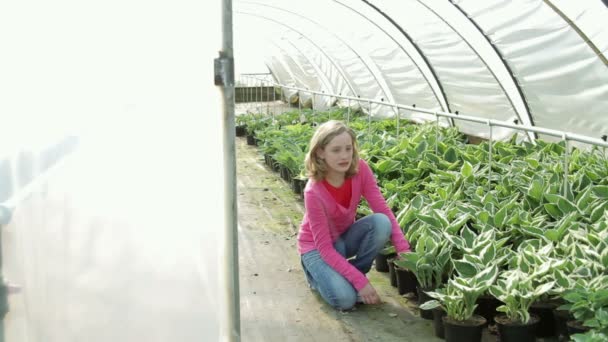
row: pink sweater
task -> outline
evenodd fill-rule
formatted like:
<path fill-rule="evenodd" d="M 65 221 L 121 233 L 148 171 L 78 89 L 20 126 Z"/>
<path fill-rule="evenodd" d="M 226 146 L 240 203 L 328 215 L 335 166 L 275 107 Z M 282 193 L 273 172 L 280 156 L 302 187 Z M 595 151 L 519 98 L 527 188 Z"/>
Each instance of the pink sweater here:
<path fill-rule="evenodd" d="M 410 247 L 408 242 L 406 241 L 394 215 L 388 207 L 385 200 L 378 187 L 374 175 L 366 162 L 360 160 L 358 173 L 352 177 L 352 195 L 349 207 L 345 208 L 338 204 L 320 181 L 309 180 L 304 191 L 304 199 L 306 210 L 298 236 L 298 250 L 301 255 L 313 250 L 318 250 L 322 258 L 325 262 L 349 281 L 357 291 L 363 288 L 368 282 L 366 276 L 353 266 L 335 250 L 334 243 L 342 233 L 346 231 L 355 220 L 356 210 L 362 196 L 366 199 L 371 209 L 376 213 L 384 213 L 392 223 L 391 241 L 399 253 L 409 251 Z"/>

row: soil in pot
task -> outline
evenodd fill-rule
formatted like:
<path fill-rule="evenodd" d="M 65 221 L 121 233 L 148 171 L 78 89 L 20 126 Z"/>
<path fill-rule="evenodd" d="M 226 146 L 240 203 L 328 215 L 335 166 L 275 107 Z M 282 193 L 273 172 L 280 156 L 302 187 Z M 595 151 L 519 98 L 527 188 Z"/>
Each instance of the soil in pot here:
<path fill-rule="evenodd" d="M 418 298 L 418 302 L 419 306 L 428 301 L 432 300 L 432 298 L 431 297 L 427 295 L 425 291 L 431 291 L 434 289 L 422 289 L 421 287 L 417 287 Z M 422 318 L 429 320 L 433 320 L 433 314 L 432 310 L 426 310 L 420 309 L 420 314 Z M 484 321 L 485 323 L 485 319 L 484 317 Z"/>
<path fill-rule="evenodd" d="M 558 305 L 550 302 L 539 302 L 533 304 L 530 308 L 529 312 L 538 316 L 540 320 L 537 327 L 536 332 L 536 337 L 552 337 L 556 336 L 556 327 L 555 323 L 554 310 Z"/>
<path fill-rule="evenodd" d="M 389 275 L 390 283 L 392 287 L 397 287 L 397 274 L 395 270 L 395 264 L 393 263 L 394 259 L 395 258 L 388 258 L 387 260 L 389 271 Z"/>
<path fill-rule="evenodd" d="M 396 255 L 395 253 L 389 254 L 384 254 L 380 253 L 376 256 L 375 261 L 375 267 L 376 271 L 385 273 L 389 272 L 388 266 L 388 262 L 387 261 L 389 257 L 395 257 Z"/>
<path fill-rule="evenodd" d="M 446 313 L 443 309 L 439 308 L 432 309 L 433 313 L 433 324 L 435 336 L 444 339 L 445 337 L 445 329 L 443 321 L 443 317 L 445 317 Z"/>
<path fill-rule="evenodd" d="M 538 316 L 531 314 L 531 319 L 526 323 L 512 322 L 503 314 L 499 314 L 494 319 L 497 325 L 498 335 L 501 342 L 532 342 L 536 341 L 536 330 L 539 320 L 540 320 Z"/>
<path fill-rule="evenodd" d="M 417 288 L 417 280 L 413 272 L 406 269 L 401 268 L 395 265 L 396 283 L 397 283 L 398 293 L 401 295 L 412 292 L 416 294 Z"/>
<path fill-rule="evenodd" d="M 247 145 L 249 145 L 254 146 L 255 144 L 255 137 L 252 135 L 247 135 L 246 137 L 247 141 Z"/>
<path fill-rule="evenodd" d="M 480 342 L 481 340 L 483 327 L 486 323 L 486 319 L 478 315 L 473 315 L 468 321 L 456 321 L 446 316 L 442 318 L 444 324 L 445 338 L 446 342 Z"/>

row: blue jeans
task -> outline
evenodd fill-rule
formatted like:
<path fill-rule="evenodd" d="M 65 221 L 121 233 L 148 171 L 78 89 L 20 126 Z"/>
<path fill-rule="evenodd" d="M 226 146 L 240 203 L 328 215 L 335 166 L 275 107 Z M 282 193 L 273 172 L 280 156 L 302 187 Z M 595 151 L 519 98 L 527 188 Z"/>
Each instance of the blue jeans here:
<path fill-rule="evenodd" d="M 376 256 L 390 238 L 391 232 L 391 223 L 387 216 L 379 212 L 361 219 L 352 224 L 347 231 L 342 234 L 334 244 L 336 251 L 344 257 L 348 259 L 351 264 L 364 274 L 369 271 Z M 318 290 L 323 299 L 333 307 L 340 310 L 346 310 L 352 308 L 357 300 L 357 292 L 350 282 L 325 262 L 317 250 L 313 250 L 302 255 L 301 260 L 307 280 L 312 288 Z"/>

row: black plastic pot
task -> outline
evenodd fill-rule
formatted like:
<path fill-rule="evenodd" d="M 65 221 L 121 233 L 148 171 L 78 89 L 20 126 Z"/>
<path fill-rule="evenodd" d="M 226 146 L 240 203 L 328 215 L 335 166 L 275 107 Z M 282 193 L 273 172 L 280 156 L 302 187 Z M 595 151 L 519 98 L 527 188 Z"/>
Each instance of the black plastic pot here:
<path fill-rule="evenodd" d="M 503 304 L 494 297 L 490 295 L 484 294 L 479 297 L 477 301 L 477 307 L 474 312 L 474 313 L 482 316 L 486 319 L 488 323 L 494 322 L 494 318 L 497 313 L 496 308 Z"/>
<path fill-rule="evenodd" d="M 433 322 L 434 332 L 436 337 L 444 339 L 445 337 L 445 328 L 444 323 L 442 318 L 446 316 L 446 312 L 442 309 L 438 308 L 432 309 L 433 313 Z"/>
<path fill-rule="evenodd" d="M 235 127 L 235 134 L 237 137 L 241 137 L 246 135 L 246 125 L 238 125 L 236 126 Z"/>
<path fill-rule="evenodd" d="M 417 280 L 414 274 L 410 271 L 406 269 L 401 268 L 395 265 L 396 280 L 397 284 L 398 292 L 401 295 L 412 292 L 415 293 L 417 292 Z"/>
<path fill-rule="evenodd" d="M 394 259 L 395 258 L 388 258 L 387 261 L 388 266 L 389 270 L 389 275 L 390 283 L 392 287 L 398 287 L 397 282 L 397 274 L 395 270 L 395 264 L 393 263 Z"/>
<path fill-rule="evenodd" d="M 498 334 L 501 342 L 532 342 L 536 341 L 536 330 L 538 323 L 540 320 L 538 316 L 531 314 L 531 319 L 526 323 L 512 322 L 503 314 L 495 316 L 495 321 L 497 326 Z"/>
<path fill-rule="evenodd" d="M 554 313 L 554 310 L 558 305 L 553 303 L 547 302 L 540 302 L 538 303 L 534 303 L 530 308 L 530 313 L 538 316 L 540 320 L 536 329 L 536 337 L 552 337 L 557 336 Z"/>
<path fill-rule="evenodd" d="M 575 320 L 571 320 L 567 322 L 567 329 L 568 337 L 569 337 L 575 334 L 584 333 L 588 332 L 590 328 L 584 326 L 579 322 Z"/>
<path fill-rule="evenodd" d="M 246 137 L 247 141 L 247 145 L 249 145 L 254 146 L 255 144 L 255 137 L 252 135 L 247 135 Z"/>
<path fill-rule="evenodd" d="M 418 305 L 420 306 L 424 303 L 431 300 L 433 299 L 424 292 L 427 291 L 431 291 L 434 289 L 423 289 L 419 286 L 417 287 L 418 299 Z M 429 320 L 433 320 L 433 314 L 432 310 L 426 310 L 420 309 L 420 314 L 422 318 Z M 484 320 L 485 322 L 485 317 Z"/>
<path fill-rule="evenodd" d="M 388 254 L 384 254 L 380 253 L 376 256 L 375 261 L 375 267 L 376 271 L 385 273 L 389 272 L 387 259 L 390 257 L 394 257 L 397 255 L 394 253 Z"/>
<path fill-rule="evenodd" d="M 481 340 L 483 327 L 486 323 L 486 319 L 478 315 L 474 315 L 471 319 L 463 322 L 454 320 L 446 316 L 442 318 L 444 324 L 445 338 L 446 342 L 480 342 Z"/>
<path fill-rule="evenodd" d="M 282 165 L 280 167 L 280 172 L 281 178 L 285 180 L 286 181 L 291 183 L 291 177 L 290 170 L 286 167 Z"/>
<path fill-rule="evenodd" d="M 280 165 L 272 156 L 271 159 L 271 166 L 272 170 L 276 172 L 280 172 Z"/>
<path fill-rule="evenodd" d="M 568 311 L 564 310 L 559 310 L 555 309 L 553 313 L 554 319 L 555 320 L 556 334 L 558 337 L 562 336 L 565 340 L 569 338 L 567 323 L 569 320 L 573 320 L 573 318 Z"/>

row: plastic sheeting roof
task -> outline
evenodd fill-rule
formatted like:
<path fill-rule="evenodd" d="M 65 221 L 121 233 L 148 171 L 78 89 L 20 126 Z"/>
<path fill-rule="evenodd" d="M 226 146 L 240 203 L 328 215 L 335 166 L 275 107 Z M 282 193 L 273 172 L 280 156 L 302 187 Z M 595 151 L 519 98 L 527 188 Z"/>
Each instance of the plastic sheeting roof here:
<path fill-rule="evenodd" d="M 267 68 L 279 83 L 331 93 L 354 96 L 491 119 L 515 122 L 571 132 L 599 138 L 608 133 L 608 6 L 601 0 L 509 0 L 312 0 L 304 2 L 277 0 L 236 0 L 235 5 L 235 20 L 242 27 L 255 27 L 255 30 L 236 30 L 237 38 L 259 41 L 257 54 L 264 53 Z M 485 125 L 455 120 L 462 132 L 488 138 L 490 130 Z M 395 109 L 386 106 L 372 105 L 372 117 L 386 118 L 395 116 Z M 515 133 L 512 129 L 494 127 L 493 138 L 504 139 Z M 314 108 L 325 108 L 337 100 L 315 95 Z M 405 113 L 402 109 L 401 116 L 417 120 L 432 119 L 428 114 Z M 310 101 L 310 95 L 301 93 L 302 101 Z"/>

